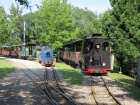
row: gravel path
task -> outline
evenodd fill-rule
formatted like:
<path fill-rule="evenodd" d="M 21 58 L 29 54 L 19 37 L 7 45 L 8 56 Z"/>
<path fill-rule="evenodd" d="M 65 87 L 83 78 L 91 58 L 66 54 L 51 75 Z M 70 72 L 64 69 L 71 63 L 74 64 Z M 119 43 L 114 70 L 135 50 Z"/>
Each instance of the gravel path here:
<path fill-rule="evenodd" d="M 28 77 L 26 77 L 22 70 L 18 69 L 15 70 L 15 71 L 7 75 L 5 78 L 1 79 L 0 80 L 0 105 L 47 105 L 48 102 L 45 99 L 40 93 L 34 85 L 30 80 Z M 28 61 L 24 60 L 16 59 L 12 59 L 8 58 L 7 60 L 14 62 L 18 62 L 25 65 L 29 68 L 36 73 L 38 73 L 43 79 L 45 68 L 43 67 L 37 62 Z"/>

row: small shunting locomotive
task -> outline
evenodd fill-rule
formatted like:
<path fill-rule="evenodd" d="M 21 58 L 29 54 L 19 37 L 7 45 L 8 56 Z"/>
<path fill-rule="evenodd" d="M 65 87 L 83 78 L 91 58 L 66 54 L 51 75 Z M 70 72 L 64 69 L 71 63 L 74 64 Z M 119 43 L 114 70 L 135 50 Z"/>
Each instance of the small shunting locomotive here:
<path fill-rule="evenodd" d="M 54 66 L 55 65 L 54 62 L 54 54 L 52 46 L 48 45 L 46 45 L 39 47 L 38 45 L 37 51 L 38 49 L 37 54 L 37 58 L 42 65 L 45 66 Z"/>

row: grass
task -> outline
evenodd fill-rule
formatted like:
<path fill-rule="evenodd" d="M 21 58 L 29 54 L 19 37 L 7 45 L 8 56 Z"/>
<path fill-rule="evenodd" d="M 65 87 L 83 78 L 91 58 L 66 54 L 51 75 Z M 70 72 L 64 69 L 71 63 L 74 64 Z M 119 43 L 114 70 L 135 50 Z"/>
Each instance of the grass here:
<path fill-rule="evenodd" d="M 10 63 L 6 61 L 2 60 L 0 60 L 0 78 L 3 78 L 4 77 L 9 73 L 15 70 L 15 67 Z"/>
<path fill-rule="evenodd" d="M 108 76 L 119 84 L 124 88 L 127 90 L 125 91 L 127 91 L 134 96 L 135 99 L 140 101 L 140 88 L 135 86 L 135 79 L 125 75 L 117 73 L 109 73 Z"/>
<path fill-rule="evenodd" d="M 119 84 L 128 92 L 133 95 L 135 99 L 140 101 L 140 88 L 135 86 L 135 79 L 125 75 L 117 73 L 108 73 L 108 76 L 113 80 Z M 68 84 L 73 85 L 78 85 L 82 84 L 83 78 L 82 74 L 78 71 L 71 67 L 65 64 L 61 63 L 56 63 L 56 65 L 57 69 L 61 72 L 64 78 L 67 82 Z"/>
<path fill-rule="evenodd" d="M 82 84 L 83 80 L 83 77 L 81 73 L 75 69 L 63 63 L 56 63 L 55 67 L 56 65 L 56 67 L 62 74 L 67 83 L 71 85 L 78 85 Z"/>

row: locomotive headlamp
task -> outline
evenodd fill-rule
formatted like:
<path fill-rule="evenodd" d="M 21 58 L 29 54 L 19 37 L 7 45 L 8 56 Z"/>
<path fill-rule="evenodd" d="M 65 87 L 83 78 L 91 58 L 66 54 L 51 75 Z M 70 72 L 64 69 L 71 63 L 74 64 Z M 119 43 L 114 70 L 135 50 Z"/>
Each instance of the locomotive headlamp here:
<path fill-rule="evenodd" d="M 96 49 L 99 49 L 100 47 L 100 45 L 98 43 L 96 46 Z"/>
<path fill-rule="evenodd" d="M 102 66 L 106 66 L 106 63 L 102 63 Z"/>

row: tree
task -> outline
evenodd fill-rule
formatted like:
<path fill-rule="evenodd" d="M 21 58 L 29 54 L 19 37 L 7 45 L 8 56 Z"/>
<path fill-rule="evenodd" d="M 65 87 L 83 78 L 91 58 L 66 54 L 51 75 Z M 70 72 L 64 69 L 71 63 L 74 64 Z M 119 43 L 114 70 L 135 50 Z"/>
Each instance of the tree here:
<path fill-rule="evenodd" d="M 93 34 L 94 33 L 101 33 L 101 24 L 99 19 L 98 18 L 97 14 L 95 14 L 95 13 L 91 11 L 86 8 L 85 9 L 81 9 L 77 7 L 73 7 L 73 17 L 75 18 L 76 22 L 76 27 L 80 28 L 79 29 L 79 32 L 77 37 L 82 38 L 84 38 Z"/>
<path fill-rule="evenodd" d="M 39 22 L 37 26 L 42 26 L 39 28 L 42 32 L 40 34 L 40 39 L 39 39 L 41 44 L 48 44 L 52 45 L 55 49 L 59 48 L 65 43 L 71 41 L 75 39 L 75 20 L 73 19 L 72 12 L 72 8 L 70 4 L 67 4 L 67 0 L 45 0 L 42 2 L 42 6 L 39 11 L 39 16 L 41 21 Z"/>
<path fill-rule="evenodd" d="M 10 34 L 11 40 L 10 40 L 13 45 L 19 44 L 22 43 L 23 35 L 23 19 L 21 15 L 22 13 L 22 9 L 19 9 L 17 4 L 17 7 L 14 6 L 14 4 L 12 4 L 10 10 L 10 16 L 9 14 L 10 23 L 9 23 L 11 31 Z"/>
<path fill-rule="evenodd" d="M 9 29 L 7 16 L 5 12 L 3 7 L 0 7 L 0 15 L 1 13 L 0 20 L 0 46 L 4 45 L 2 44 L 7 44 L 9 40 Z"/>
<path fill-rule="evenodd" d="M 140 7 L 139 0 L 130 1 L 122 0 L 110 0 L 110 2 L 112 6 L 112 10 L 109 10 L 104 13 L 102 17 L 102 31 L 107 37 L 115 39 L 114 40 L 112 47 L 115 54 L 116 55 L 117 67 L 121 67 L 123 71 L 123 73 L 128 74 L 130 73 L 130 70 L 133 70 L 137 63 L 137 58 L 140 54 L 139 54 L 140 32 L 140 20 L 139 22 L 140 16 L 139 9 Z"/>
<path fill-rule="evenodd" d="M 30 6 L 28 0 L 14 0 L 17 1 L 21 4 L 19 5 L 24 5 L 28 8 L 30 8 Z"/>
<path fill-rule="evenodd" d="M 35 27 L 36 22 L 40 19 L 37 17 L 37 12 L 33 13 L 31 12 L 27 14 L 26 14 L 23 16 L 26 23 L 26 42 L 29 43 L 39 43 L 37 42 L 39 38 L 37 38 L 37 33 Z"/>

